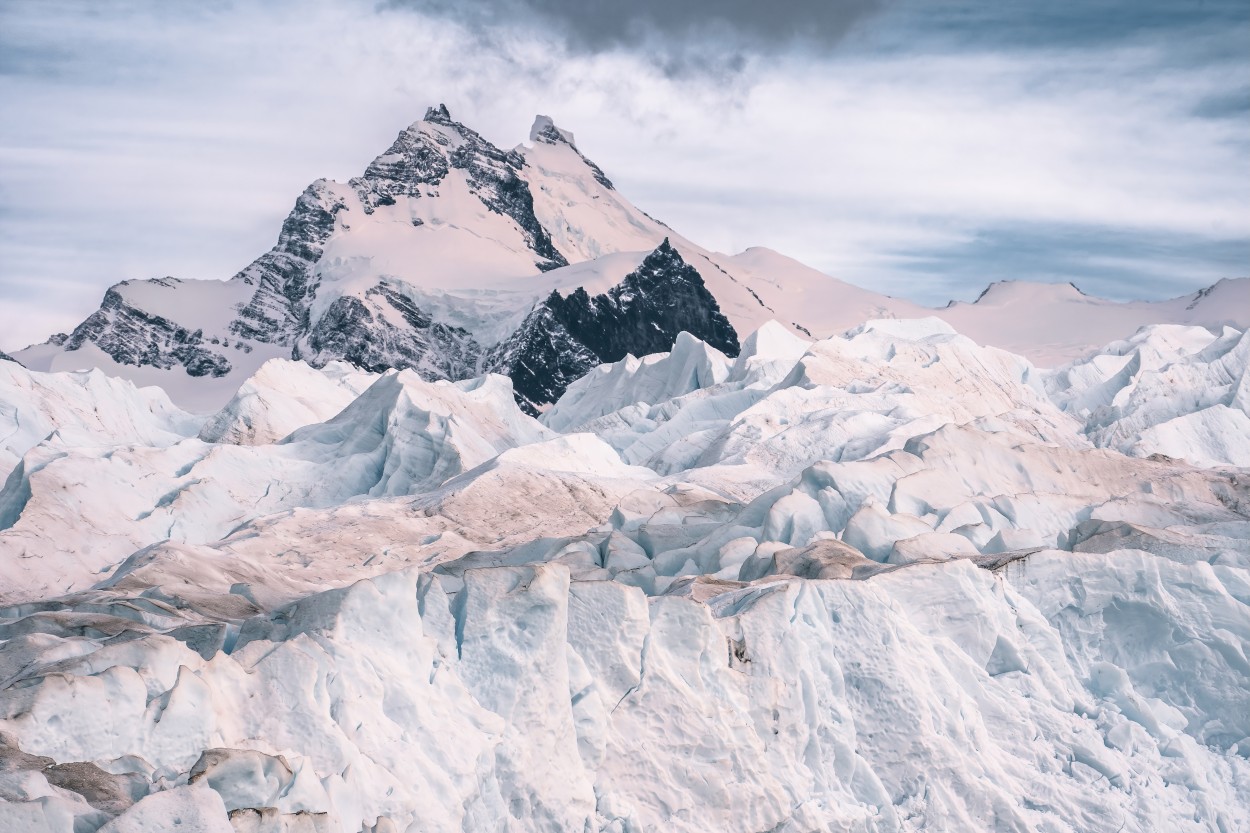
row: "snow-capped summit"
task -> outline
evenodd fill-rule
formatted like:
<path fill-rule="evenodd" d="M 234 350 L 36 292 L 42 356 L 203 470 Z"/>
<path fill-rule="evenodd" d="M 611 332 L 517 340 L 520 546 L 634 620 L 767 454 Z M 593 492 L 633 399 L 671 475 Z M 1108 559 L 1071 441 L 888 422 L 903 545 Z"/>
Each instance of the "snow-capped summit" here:
<path fill-rule="evenodd" d="M 204 414 L 224 407 L 244 381 L 269 359 L 303 360 L 316 367 L 343 360 L 367 372 L 412 368 L 428 380 L 459 380 L 490 370 L 512 377 L 519 402 L 534 413 L 555 401 L 572 380 L 600 362 L 669 349 L 682 328 L 733 355 L 741 336 L 773 320 L 801 338 L 826 338 L 869 319 L 939 317 L 976 341 L 1013 350 L 1043 364 L 1062 363 L 1148 323 L 1250 325 L 1250 303 L 1236 304 L 1237 296 L 1250 294 L 1250 281 L 1226 282 L 1187 298 L 1161 304 L 1116 304 L 1082 295 L 1072 286 L 994 283 L 977 302 L 935 311 L 847 284 L 762 247 L 729 256 L 705 250 L 632 205 L 552 118 L 538 115 L 525 143 L 506 151 L 456 119 L 442 103 L 409 126 L 358 176 L 342 183 L 319 179 L 304 191 L 283 223 L 275 246 L 227 281 L 163 279 L 122 281 L 107 291 L 100 308 L 69 333 L 19 352 L 14 358 L 36 371 L 99 368 L 142 385 L 160 385 L 179 406 Z M 673 305 L 625 303 L 648 260 L 664 254 L 672 262 L 646 293 Z M 601 296 L 623 304 L 613 317 L 597 306 L 573 323 L 573 308 Z M 554 322 L 580 337 L 548 331 Z"/>
<path fill-rule="evenodd" d="M 1054 366 L 1077 359 L 1103 344 L 1126 337 L 1147 324 L 1183 324 L 1203 326 L 1218 331 L 1222 326 L 1250 327 L 1250 279 L 1224 280 L 1208 288 L 1179 298 L 1155 302 L 1116 302 L 1088 295 L 1072 283 L 1040 283 L 1024 281 L 1001 281 L 990 284 L 973 303 L 956 302 L 934 313 L 974 340 L 1023 354 L 1041 366 Z"/>
<path fill-rule="evenodd" d="M 542 114 L 536 116 L 529 134 L 529 141 L 534 142 L 541 142 L 550 143 L 563 142 L 575 148 L 574 136 L 571 132 L 558 128 L 550 117 Z"/>
<path fill-rule="evenodd" d="M 147 383 L 158 382 L 189 407 L 219 406 L 266 358 L 301 358 L 315 365 L 343 359 L 373 373 L 387 368 L 413 368 L 429 379 L 464 379 L 483 370 L 488 351 L 512 334 L 554 283 L 540 280 L 543 272 L 615 252 L 652 250 L 668 231 L 620 198 L 600 169 L 577 150 L 570 135 L 540 117 L 533 147 L 503 151 L 454 118 L 443 104 L 409 127 L 358 176 L 343 184 L 321 179 L 307 188 L 284 223 L 276 246 L 228 281 L 128 281 L 109 289 L 101 308 L 65 338 L 23 351 L 27 360 L 43 370 L 94 366 Z M 615 284 L 631 271 L 626 268 L 606 278 Z"/>

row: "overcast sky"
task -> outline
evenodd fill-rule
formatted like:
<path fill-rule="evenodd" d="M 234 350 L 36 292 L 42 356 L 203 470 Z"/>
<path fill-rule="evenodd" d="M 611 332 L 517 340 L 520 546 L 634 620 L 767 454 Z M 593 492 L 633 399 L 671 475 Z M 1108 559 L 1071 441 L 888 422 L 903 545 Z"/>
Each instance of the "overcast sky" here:
<path fill-rule="evenodd" d="M 552 115 L 635 204 L 706 246 L 724 251 L 767 245 L 850 282 L 938 306 L 950 298 L 971 299 L 992 279 L 1070 280 L 1092 293 L 1118 298 L 1171 297 L 1250 270 L 1250 7 L 1244 0 L 718 0 L 386 0 L 272 0 L 250 3 L 221 0 L 0 0 L 0 348 L 13 349 L 72 327 L 95 308 L 108 285 L 132 277 L 226 278 L 272 245 L 284 217 L 309 181 L 354 176 L 431 103 L 446 102 L 454 116 L 505 148 L 524 140 L 535 112 Z"/>

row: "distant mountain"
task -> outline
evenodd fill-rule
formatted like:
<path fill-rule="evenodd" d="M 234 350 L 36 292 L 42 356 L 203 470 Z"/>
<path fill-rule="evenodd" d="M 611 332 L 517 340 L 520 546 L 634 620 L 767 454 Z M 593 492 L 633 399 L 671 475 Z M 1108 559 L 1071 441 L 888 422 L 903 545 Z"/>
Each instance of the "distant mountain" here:
<path fill-rule="evenodd" d="M 1227 279 L 1191 294 L 1160 302 L 1117 302 L 1089 296 L 1071 283 L 1048 284 L 1010 281 L 993 282 L 973 303 L 954 303 L 934 313 L 976 341 L 1020 353 L 1039 365 L 1053 366 L 1077 359 L 1103 344 L 1133 335 L 1142 326 L 1161 324 L 1201 325 L 1217 333 L 1224 325 L 1244 329 L 1250 322 L 1250 279 Z"/>
<path fill-rule="evenodd" d="M 534 413 L 555 401 L 571 381 L 601 362 L 666 350 L 683 329 L 732 355 L 741 336 L 774 319 L 802 337 L 827 337 L 871 318 L 937 315 L 980 342 L 1011 349 L 1041 363 L 1059 363 L 1150 323 L 1250 324 L 1250 281 L 1226 281 L 1196 295 L 1161 304 L 1113 304 L 1049 285 L 994 284 L 978 302 L 935 311 L 846 284 L 767 249 L 754 248 L 733 257 L 705 250 L 632 205 L 578 148 L 572 134 L 539 115 L 526 144 L 504 151 L 453 118 L 441 104 L 408 128 L 362 174 L 344 183 L 320 179 L 305 190 L 282 225 L 276 246 L 227 281 L 163 279 L 121 282 L 108 290 L 99 308 L 70 333 L 18 352 L 14 358 L 35 370 L 99 369 L 138 383 L 161 385 L 179 405 L 201 413 L 217 410 L 269 358 L 301 359 L 318 368 L 341 359 L 369 372 L 411 368 L 427 380 L 461 380 L 492 370 L 512 377 L 519 404 Z"/>

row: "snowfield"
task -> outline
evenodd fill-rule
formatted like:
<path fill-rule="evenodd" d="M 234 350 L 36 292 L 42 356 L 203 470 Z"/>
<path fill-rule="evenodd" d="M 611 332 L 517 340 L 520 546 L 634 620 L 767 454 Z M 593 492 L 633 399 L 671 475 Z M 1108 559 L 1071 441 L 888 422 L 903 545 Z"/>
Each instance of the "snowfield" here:
<path fill-rule="evenodd" d="M 1156 323 L 1054 370 L 974 340 L 934 318 L 876 319 L 816 342 L 772 321 L 746 337 L 735 359 L 684 333 L 669 352 L 603 365 L 574 383 L 538 420 L 522 413 L 504 376 L 429 383 L 412 371 L 365 373 L 348 365 L 269 360 L 212 416 L 183 413 L 159 391 L 93 373 L 43 373 L 0 360 L 0 605 L 0 830 L 56 833 L 514 831 L 1037 831 L 1248 831 L 1250 815 L 1250 336 L 1240 330 Z"/>

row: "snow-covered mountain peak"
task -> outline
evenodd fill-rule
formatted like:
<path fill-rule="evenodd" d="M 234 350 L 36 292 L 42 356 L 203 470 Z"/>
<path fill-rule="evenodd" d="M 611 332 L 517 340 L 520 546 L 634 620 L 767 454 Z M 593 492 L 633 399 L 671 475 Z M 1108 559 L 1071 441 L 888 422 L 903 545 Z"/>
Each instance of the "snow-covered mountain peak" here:
<path fill-rule="evenodd" d="M 1006 304 L 1033 303 L 1052 303 L 1090 297 L 1071 282 L 1041 282 L 1018 280 L 999 280 L 989 284 L 971 304 L 976 305 L 990 306 Z M 961 302 L 952 302 L 951 306 L 957 305 Z"/>
<path fill-rule="evenodd" d="M 529 134 L 530 142 L 540 142 L 548 144 L 554 144 L 562 142 L 576 149 L 576 145 L 573 133 L 559 128 L 549 116 L 539 114 L 536 117 Z"/>
<path fill-rule="evenodd" d="M 445 104 L 441 103 L 438 105 L 427 108 L 423 121 L 430 122 L 435 122 L 444 124 L 448 124 L 452 123 L 451 116 L 449 110 Z"/>

